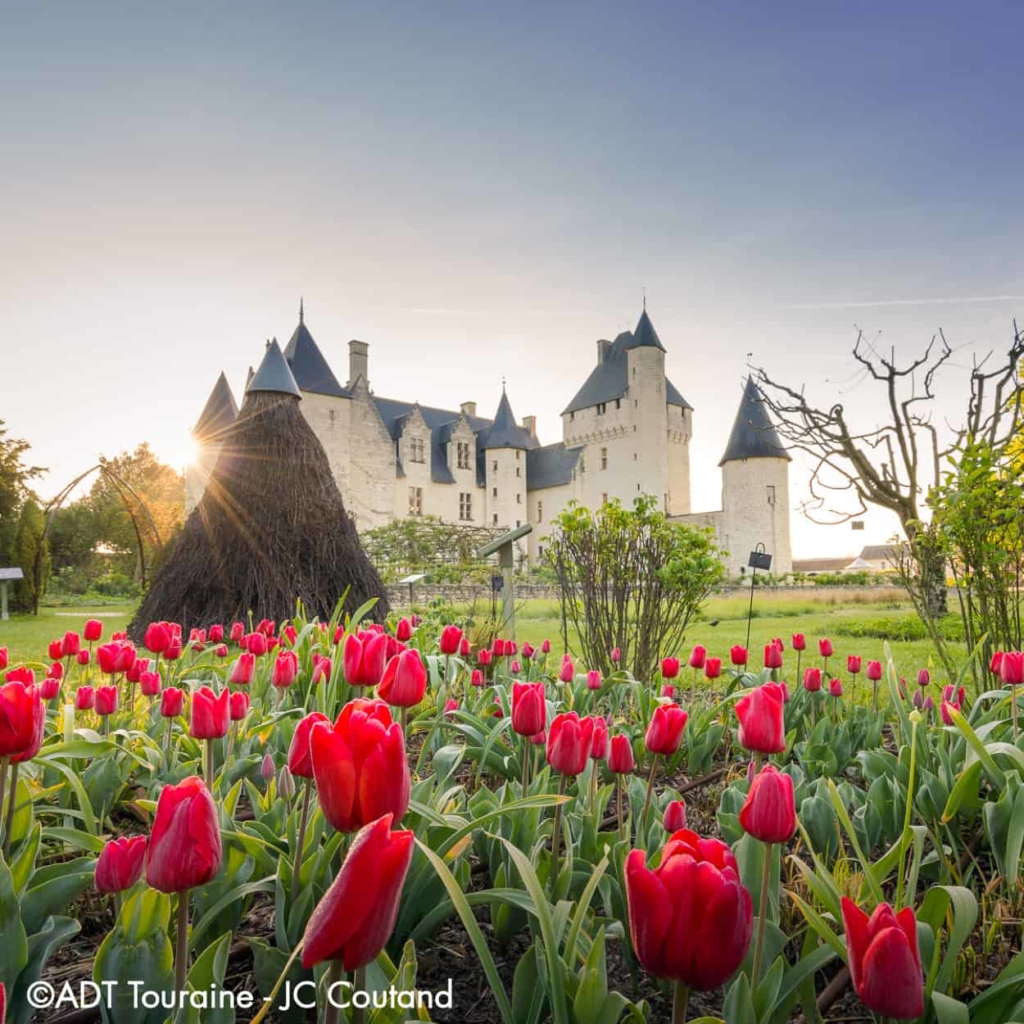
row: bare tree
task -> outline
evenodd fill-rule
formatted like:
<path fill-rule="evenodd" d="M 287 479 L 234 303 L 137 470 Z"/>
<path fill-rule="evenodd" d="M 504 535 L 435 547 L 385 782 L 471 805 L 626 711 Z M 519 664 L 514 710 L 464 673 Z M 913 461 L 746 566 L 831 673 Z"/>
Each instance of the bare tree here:
<path fill-rule="evenodd" d="M 761 367 L 755 374 L 786 447 L 807 453 L 814 461 L 810 479 L 811 500 L 803 511 L 813 522 L 842 523 L 864 514 L 871 505 L 892 511 L 900 521 L 915 572 L 921 615 L 933 621 L 947 612 L 945 567 L 942 551 L 929 530 L 925 511 L 931 490 L 940 483 L 942 466 L 972 439 L 986 439 L 994 446 L 1004 443 L 1021 428 L 1021 395 L 1018 368 L 1024 355 L 1024 334 L 1014 322 L 1013 340 L 997 367 L 991 352 L 981 359 L 975 358 L 970 369 L 968 402 L 962 424 L 945 424 L 942 438 L 933 420 L 935 377 L 955 353 L 940 331 L 919 357 L 901 365 L 893 348 L 886 357 L 859 331 L 852 353 L 865 379 L 874 382 L 883 395 L 887 418 L 871 429 L 862 430 L 851 424 L 842 403 L 818 407 L 807 398 L 803 384 L 798 389 L 775 379 Z"/>

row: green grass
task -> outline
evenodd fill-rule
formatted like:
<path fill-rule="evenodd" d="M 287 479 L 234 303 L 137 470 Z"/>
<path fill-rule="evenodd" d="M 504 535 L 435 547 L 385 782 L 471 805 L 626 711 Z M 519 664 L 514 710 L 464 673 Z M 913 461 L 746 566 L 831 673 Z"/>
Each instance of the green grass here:
<path fill-rule="evenodd" d="M 47 662 L 47 648 L 49 641 L 59 638 L 67 631 L 72 630 L 81 633 L 86 619 L 95 618 L 104 623 L 104 639 L 108 639 L 112 632 L 122 630 L 127 626 L 135 609 L 135 603 L 90 608 L 43 607 L 38 616 L 24 615 L 12 616 L 8 622 L 0 622 L 0 647 L 8 647 L 11 664 Z"/>

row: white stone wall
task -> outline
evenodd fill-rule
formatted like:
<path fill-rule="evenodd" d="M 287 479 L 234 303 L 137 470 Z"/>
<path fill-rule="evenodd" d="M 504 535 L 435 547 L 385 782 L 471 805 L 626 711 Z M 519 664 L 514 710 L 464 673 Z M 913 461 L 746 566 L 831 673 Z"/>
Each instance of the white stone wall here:
<path fill-rule="evenodd" d="M 349 490 L 342 495 L 359 531 L 386 525 L 394 516 L 396 486 L 406 481 L 396 479 L 395 445 L 381 418 L 364 380 L 360 378 L 356 381 L 351 402 L 350 424 L 348 434 L 349 470 Z"/>
<path fill-rule="evenodd" d="M 689 443 L 692 435 L 692 410 L 674 406 L 667 406 L 668 487 L 668 514 L 679 515 L 689 513 L 691 507 Z"/>
<path fill-rule="evenodd" d="M 489 449 L 484 452 L 486 460 L 485 472 L 486 486 L 485 525 L 489 527 L 497 526 L 507 530 L 515 528 L 528 520 L 526 452 L 520 449 Z"/>
<path fill-rule="evenodd" d="M 551 523 L 566 507 L 571 501 L 575 500 L 583 504 L 578 475 L 567 484 L 530 491 L 528 497 L 529 522 L 534 526 L 528 540 L 528 553 L 531 561 L 536 561 L 546 544 L 546 539 L 551 530 Z"/>

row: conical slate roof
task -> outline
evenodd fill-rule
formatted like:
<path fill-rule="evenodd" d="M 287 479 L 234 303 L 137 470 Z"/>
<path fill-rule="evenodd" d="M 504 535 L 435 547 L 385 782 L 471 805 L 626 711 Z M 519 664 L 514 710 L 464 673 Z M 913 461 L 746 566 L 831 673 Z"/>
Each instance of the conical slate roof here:
<path fill-rule="evenodd" d="M 633 338 L 626 348 L 653 347 L 666 351 L 644 307 L 636 328 L 633 333 Z"/>
<path fill-rule="evenodd" d="M 792 461 L 782 444 L 770 418 L 764 397 L 752 377 L 748 377 L 740 405 L 720 466 L 729 461 L 757 458 L 774 458 Z"/>
<path fill-rule="evenodd" d="M 494 420 L 481 447 L 485 449 L 510 448 L 528 450 L 535 447 L 535 442 L 529 433 L 523 428 L 517 425 L 506 393 L 503 392 Z"/>
<path fill-rule="evenodd" d="M 276 339 L 269 343 L 262 361 L 247 386 L 246 393 L 261 392 L 269 392 L 289 394 L 301 399 L 300 390 Z"/>
<path fill-rule="evenodd" d="M 216 436 L 234 421 L 238 413 L 238 407 L 223 370 L 215 384 L 200 416 L 192 430 L 192 435 L 200 441 Z"/>
<path fill-rule="evenodd" d="M 303 308 L 300 304 L 300 315 L 299 322 L 285 349 L 284 354 L 296 382 L 301 390 L 326 395 L 340 397 L 350 397 L 350 393 L 341 386 L 305 324 Z"/>

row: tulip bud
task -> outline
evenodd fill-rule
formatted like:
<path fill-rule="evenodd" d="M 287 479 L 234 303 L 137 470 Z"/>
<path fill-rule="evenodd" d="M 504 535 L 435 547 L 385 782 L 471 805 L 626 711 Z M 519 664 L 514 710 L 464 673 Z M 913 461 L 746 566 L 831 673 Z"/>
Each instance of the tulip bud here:
<path fill-rule="evenodd" d="M 693 648 L 689 657 L 689 666 L 694 669 L 699 669 L 704 667 L 707 656 L 707 652 L 705 647 L 701 645 L 695 645 Z"/>
<path fill-rule="evenodd" d="M 60 679 L 49 677 L 42 681 L 40 685 L 40 695 L 42 700 L 48 702 L 58 697 L 60 692 Z"/>
<path fill-rule="evenodd" d="M 410 640 L 412 635 L 412 624 L 408 618 L 402 618 L 397 623 L 395 631 L 395 638 L 401 642 L 406 642 Z"/>
<path fill-rule="evenodd" d="M 785 750 L 786 744 L 784 718 L 785 684 L 766 683 L 752 689 L 736 703 L 736 712 L 739 723 L 738 742 L 746 749 L 767 754 L 780 753 Z"/>
<path fill-rule="evenodd" d="M 102 635 L 102 624 L 99 620 L 91 619 L 86 621 L 83 630 L 83 636 L 86 641 L 91 643 L 100 639 Z"/>
<path fill-rule="evenodd" d="M 832 641 L 827 636 L 819 639 L 818 643 L 820 657 L 827 658 L 832 656 L 834 652 Z"/>
<path fill-rule="evenodd" d="M 546 721 L 545 683 L 514 682 L 512 692 L 512 728 L 519 735 L 529 737 L 544 730 Z"/>
<path fill-rule="evenodd" d="M 178 716 L 182 713 L 184 701 L 184 693 L 181 689 L 174 687 L 168 687 L 161 693 L 160 715 L 165 718 L 173 718 Z"/>
<path fill-rule="evenodd" d="M 665 682 L 663 685 L 660 692 L 661 698 L 674 699 L 675 695 L 675 687 L 673 684 Z"/>
<path fill-rule="evenodd" d="M 804 633 L 797 633 L 792 635 L 792 647 L 794 651 L 802 651 L 806 649 L 806 639 Z"/>
<path fill-rule="evenodd" d="M 862 663 L 861 656 L 852 654 L 847 656 L 847 670 L 852 675 L 856 675 L 861 671 Z"/>
<path fill-rule="evenodd" d="M 1014 686 L 1024 683 L 1024 652 L 1003 652 L 1000 664 L 1000 674 L 1001 680 L 1004 684 Z"/>
<path fill-rule="evenodd" d="M 140 690 L 143 695 L 149 697 L 154 697 L 160 692 L 161 686 L 161 678 L 158 671 L 148 672 L 142 672 L 140 679 Z"/>
<path fill-rule="evenodd" d="M 427 682 L 426 666 L 422 662 L 419 651 L 411 647 L 390 660 L 385 668 L 377 691 L 380 698 L 392 706 L 413 707 L 419 704 L 424 698 Z"/>
<path fill-rule="evenodd" d="M 917 680 L 918 685 L 922 687 L 927 687 L 931 682 L 929 669 L 923 668 L 918 671 Z"/>
<path fill-rule="evenodd" d="M 277 793 L 286 801 L 290 801 L 294 798 L 296 791 L 296 786 L 292 775 L 287 765 L 283 765 L 279 771 L 277 777 Z"/>
<path fill-rule="evenodd" d="M 547 639 L 543 639 L 541 646 L 541 650 L 543 654 L 548 654 L 551 650 L 551 642 Z"/>
<path fill-rule="evenodd" d="M 215 739 L 225 736 L 229 730 L 230 710 L 229 706 L 230 694 L 226 688 L 218 694 L 208 687 L 204 686 L 193 693 L 191 713 L 190 734 L 195 739 Z"/>
<path fill-rule="evenodd" d="M 711 680 L 717 678 L 721 675 L 721 659 L 716 657 L 708 657 L 705 662 L 704 668 L 706 679 Z"/>
<path fill-rule="evenodd" d="M 147 882 L 153 888 L 165 893 L 174 893 L 205 885 L 215 877 L 220 867 L 222 856 L 222 843 L 216 807 L 204 782 L 197 777 L 191 777 L 176 785 L 167 785 L 161 790 L 151 832 L 146 869 Z"/>
<path fill-rule="evenodd" d="M 617 664 L 621 662 L 622 655 L 620 648 L 617 647 L 612 649 L 611 656 L 611 660 L 613 664 Z"/>
<path fill-rule="evenodd" d="M 687 817 L 685 800 L 679 799 L 669 803 L 665 808 L 663 816 L 663 826 L 667 832 L 671 834 L 687 827 Z"/>
<path fill-rule="evenodd" d="M 471 646 L 468 637 L 464 636 L 460 639 L 459 650 L 460 657 L 468 657 L 471 652 Z"/>
<path fill-rule="evenodd" d="M 589 670 L 586 675 L 586 681 L 587 689 L 593 691 L 600 690 L 602 686 L 602 677 L 600 672 L 596 670 Z"/>
<path fill-rule="evenodd" d="M 688 712 L 674 704 L 657 706 L 645 733 L 645 746 L 653 754 L 673 755 L 679 748 L 688 717 Z"/>
<path fill-rule="evenodd" d="M 96 689 L 95 696 L 95 709 L 98 716 L 105 717 L 117 712 L 119 696 L 117 686 L 101 686 Z"/>
<path fill-rule="evenodd" d="M 608 727 L 604 718 L 597 716 L 593 716 L 593 730 L 590 753 L 589 757 L 593 760 L 603 760 L 607 755 L 609 738 L 608 735 Z"/>
<path fill-rule="evenodd" d="M 680 671 L 680 662 L 678 658 L 672 657 L 665 657 L 661 663 L 661 668 L 663 679 L 668 680 L 677 678 Z M 702 667 L 703 659 L 702 664 L 696 667 Z"/>
<path fill-rule="evenodd" d="M 454 625 L 449 625 L 444 627 L 441 634 L 439 643 L 440 653 L 447 656 L 455 655 L 458 653 L 463 634 L 461 629 Z"/>
<path fill-rule="evenodd" d="M 478 669 L 474 669 L 471 673 L 471 685 L 475 687 L 482 687 L 484 684 L 484 676 L 482 670 Z"/>
<path fill-rule="evenodd" d="M 867 664 L 866 675 L 867 679 L 873 682 L 879 681 L 882 677 L 882 669 L 881 662 L 869 660 Z"/>
<path fill-rule="evenodd" d="M 575 676 L 575 671 L 573 662 L 569 655 L 564 655 L 559 677 L 559 681 L 563 683 L 572 683 Z"/>
<path fill-rule="evenodd" d="M 635 767 L 635 760 L 632 745 L 628 736 L 619 734 L 611 738 L 608 765 L 609 769 L 616 774 L 626 774 L 632 772 Z"/>
<path fill-rule="evenodd" d="M 63 657 L 70 657 L 76 655 L 81 648 L 81 637 L 77 632 L 69 631 L 64 634 L 61 646 Z"/>
<path fill-rule="evenodd" d="M 843 696 L 843 688 L 841 680 L 838 678 L 834 678 L 830 680 L 829 687 L 829 693 L 832 698 L 839 698 Z"/>
<path fill-rule="evenodd" d="M 77 711 L 91 711 L 95 706 L 95 692 L 92 686 L 83 685 L 78 687 L 75 694 L 75 706 Z"/>
<path fill-rule="evenodd" d="M 276 776 L 276 767 L 272 756 L 268 751 L 265 755 L 261 764 L 261 776 L 264 781 L 268 781 Z"/>
<path fill-rule="evenodd" d="M 248 714 L 250 707 L 250 701 L 248 693 L 242 691 L 238 691 L 230 694 L 229 701 L 229 717 L 231 721 L 243 721 Z"/>
<path fill-rule="evenodd" d="M 122 837 L 105 844 L 96 862 L 94 878 L 95 888 L 102 893 L 118 893 L 131 888 L 141 877 L 144 867 L 147 848 L 147 838 L 139 835 L 131 837 Z"/>
<path fill-rule="evenodd" d="M 958 712 L 962 709 L 959 702 L 954 701 L 942 700 L 940 707 L 941 717 L 944 725 L 951 726 L 955 724 L 951 715 L 952 710 Z"/>
<path fill-rule="evenodd" d="M 803 683 L 804 689 L 811 693 L 820 692 L 822 684 L 822 676 L 821 669 L 817 667 L 810 667 L 805 669 Z"/>
<path fill-rule="evenodd" d="M 276 657 L 271 676 L 271 682 L 274 687 L 281 689 L 291 686 L 296 680 L 298 673 L 298 656 L 293 650 L 282 650 Z"/>
<path fill-rule="evenodd" d="M 379 684 L 384 673 L 387 660 L 388 638 L 382 633 L 366 633 L 361 636 L 350 634 L 346 637 L 343 652 L 343 669 L 346 682 L 353 686 L 373 687 Z"/>
<path fill-rule="evenodd" d="M 593 738 L 593 720 L 589 718 L 580 719 L 575 711 L 558 715 L 552 722 L 547 736 L 547 758 L 553 769 L 565 775 L 575 776 L 582 773 L 588 760 Z"/>
<path fill-rule="evenodd" d="M 748 659 L 748 649 L 741 645 L 734 645 L 730 651 L 730 655 L 731 661 L 734 666 L 741 667 L 746 666 Z"/>
<path fill-rule="evenodd" d="M 782 649 L 772 642 L 764 647 L 764 667 L 773 670 L 782 668 L 783 658 Z"/>
<path fill-rule="evenodd" d="M 485 668 L 491 665 L 492 661 L 492 654 L 489 648 L 481 648 L 477 654 L 478 663 L 481 668 Z"/>
<path fill-rule="evenodd" d="M 796 829 L 796 818 L 793 781 L 790 776 L 779 771 L 772 765 L 766 765 L 753 780 L 739 815 L 740 824 L 747 833 L 765 843 L 785 843 L 791 839 Z"/>

